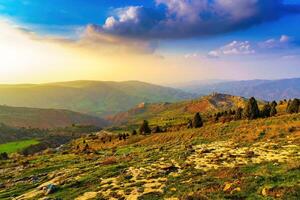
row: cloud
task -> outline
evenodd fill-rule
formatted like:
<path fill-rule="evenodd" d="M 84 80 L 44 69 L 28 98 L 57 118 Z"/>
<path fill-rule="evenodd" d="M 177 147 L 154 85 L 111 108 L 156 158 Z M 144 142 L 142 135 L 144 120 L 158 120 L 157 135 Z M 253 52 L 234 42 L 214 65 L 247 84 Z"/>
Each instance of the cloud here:
<path fill-rule="evenodd" d="M 232 42 L 215 50 L 213 50 L 208 53 L 208 57 L 215 58 L 222 56 L 233 55 L 248 55 L 253 54 L 256 52 L 249 41 L 232 41 Z"/>
<path fill-rule="evenodd" d="M 280 38 L 272 38 L 258 44 L 259 47 L 263 49 L 281 49 L 290 47 L 294 45 L 295 44 L 295 40 L 291 37 L 286 35 L 281 35 Z"/>
<path fill-rule="evenodd" d="M 155 0 L 157 6 L 153 8 L 147 8 L 143 6 L 132 6 L 121 8 L 115 10 L 113 16 L 108 17 L 104 25 L 100 26 L 96 29 L 99 33 L 105 33 L 127 37 L 153 39 L 173 38 L 185 38 L 201 36 L 209 36 L 229 32 L 246 28 L 263 22 L 275 20 L 286 14 L 300 11 L 299 5 L 284 5 L 282 0 L 201 0 Z"/>

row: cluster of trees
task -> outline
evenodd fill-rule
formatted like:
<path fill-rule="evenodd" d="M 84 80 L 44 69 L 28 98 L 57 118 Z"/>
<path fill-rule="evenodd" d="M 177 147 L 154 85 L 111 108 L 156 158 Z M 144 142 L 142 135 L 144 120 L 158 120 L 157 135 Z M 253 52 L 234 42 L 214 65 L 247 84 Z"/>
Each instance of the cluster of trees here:
<path fill-rule="evenodd" d="M 261 110 L 260 110 L 257 102 L 255 98 L 251 97 L 248 102 L 245 108 L 239 108 L 236 110 L 232 110 L 220 112 L 214 114 L 214 120 L 217 121 L 221 118 L 231 120 L 236 120 L 247 119 L 251 120 L 259 118 L 266 118 L 275 116 L 277 113 L 277 107 L 278 105 L 276 101 L 270 102 L 272 103 L 267 103 L 263 106 Z M 293 100 L 289 100 L 288 103 L 287 107 L 286 112 L 291 114 L 294 113 L 298 113 L 300 110 L 300 101 L 299 99 L 295 99 Z M 285 100 L 279 103 L 281 106 L 284 102 L 288 102 Z"/>
<path fill-rule="evenodd" d="M 300 111 L 300 99 L 292 99 L 294 100 L 290 100 L 288 101 L 287 110 L 286 108 L 287 113 L 293 114 L 294 113 L 299 113 Z"/>

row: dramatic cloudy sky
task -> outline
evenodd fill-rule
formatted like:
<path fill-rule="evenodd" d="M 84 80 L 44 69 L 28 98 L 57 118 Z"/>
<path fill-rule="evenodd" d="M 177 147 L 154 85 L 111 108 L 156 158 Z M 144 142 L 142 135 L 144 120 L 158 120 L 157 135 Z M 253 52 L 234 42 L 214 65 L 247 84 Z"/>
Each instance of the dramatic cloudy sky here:
<path fill-rule="evenodd" d="M 138 80 L 156 83 L 171 83 L 207 79 L 271 79 L 300 77 L 300 0 L 142 0 L 33 0 L 0 0 L 0 83 L 45 82 L 85 79 L 102 80 Z"/>

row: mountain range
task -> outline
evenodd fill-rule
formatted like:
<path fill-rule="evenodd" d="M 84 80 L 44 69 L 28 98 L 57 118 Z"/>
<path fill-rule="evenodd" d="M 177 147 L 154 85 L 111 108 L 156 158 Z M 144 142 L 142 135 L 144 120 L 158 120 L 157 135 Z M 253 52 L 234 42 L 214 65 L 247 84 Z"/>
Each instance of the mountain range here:
<path fill-rule="evenodd" d="M 197 96 L 180 90 L 137 81 L 115 82 L 91 81 L 74 81 L 72 82 L 65 82 L 42 84 L 5 85 L 0 85 L 0 92 L 1 96 L 0 100 L 0 104 L 5 105 L 21 107 L 32 107 L 37 108 L 66 109 L 78 112 L 85 113 L 96 116 L 102 116 L 114 114 L 123 111 L 127 110 L 142 102 L 152 103 L 155 102 L 174 102 L 180 100 L 193 98 Z"/>
<path fill-rule="evenodd" d="M 275 100 L 296 98 L 300 98 L 300 78 L 294 78 L 292 79 L 268 80 L 255 80 L 233 81 L 217 81 L 201 82 L 189 84 L 183 84 L 177 87 L 188 92 L 195 93 L 199 95 L 206 95 L 214 92 L 223 93 L 239 96 L 248 97 L 255 97 L 264 100 L 270 101 Z"/>

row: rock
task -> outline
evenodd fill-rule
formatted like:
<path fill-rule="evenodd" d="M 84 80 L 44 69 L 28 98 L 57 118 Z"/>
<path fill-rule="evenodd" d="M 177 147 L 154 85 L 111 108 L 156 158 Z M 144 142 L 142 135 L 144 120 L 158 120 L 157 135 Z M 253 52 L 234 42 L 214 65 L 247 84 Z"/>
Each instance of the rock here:
<path fill-rule="evenodd" d="M 232 183 L 226 183 L 224 188 L 223 189 L 224 192 L 230 190 L 230 189 L 232 185 Z"/>
<path fill-rule="evenodd" d="M 45 195 L 48 195 L 54 193 L 57 189 L 55 185 L 51 184 L 50 184 L 46 186 L 45 191 Z"/>
<path fill-rule="evenodd" d="M 246 157 L 249 158 L 255 157 L 255 152 L 253 151 L 247 151 L 246 153 Z"/>
<path fill-rule="evenodd" d="M 0 183 L 0 189 L 6 188 L 4 187 L 6 186 L 2 183 Z"/>
<path fill-rule="evenodd" d="M 268 189 L 267 188 L 263 188 L 261 193 L 262 193 L 263 196 L 268 196 L 267 191 L 268 193 Z"/>

